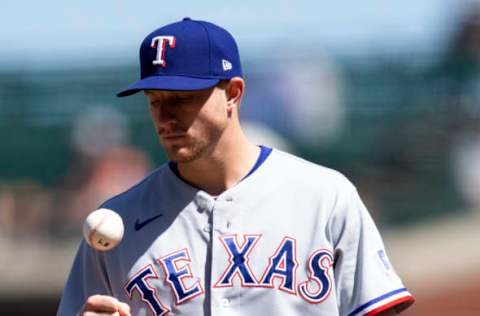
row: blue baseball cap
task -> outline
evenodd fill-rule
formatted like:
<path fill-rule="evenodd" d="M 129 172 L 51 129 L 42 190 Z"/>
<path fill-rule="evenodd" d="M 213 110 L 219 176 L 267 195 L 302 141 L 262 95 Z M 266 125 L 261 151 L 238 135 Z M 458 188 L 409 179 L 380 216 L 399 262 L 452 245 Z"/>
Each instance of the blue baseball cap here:
<path fill-rule="evenodd" d="M 238 76 L 242 78 L 242 72 L 238 48 L 234 39 L 228 31 L 212 23 L 184 18 L 182 21 L 170 24 L 153 31 L 145 38 L 140 47 L 141 79 L 117 94 L 118 97 L 128 96 L 143 90 L 202 90 L 212 87 L 222 80 Z"/>

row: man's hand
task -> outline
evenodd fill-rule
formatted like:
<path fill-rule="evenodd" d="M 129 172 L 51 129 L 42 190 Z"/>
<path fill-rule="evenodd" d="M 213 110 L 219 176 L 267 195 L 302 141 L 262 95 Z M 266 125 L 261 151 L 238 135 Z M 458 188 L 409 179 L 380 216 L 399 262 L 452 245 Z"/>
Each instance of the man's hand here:
<path fill-rule="evenodd" d="M 130 311 L 130 307 L 125 303 L 119 301 L 115 298 L 110 296 L 102 295 L 93 295 L 87 299 L 78 316 L 131 316 Z"/>

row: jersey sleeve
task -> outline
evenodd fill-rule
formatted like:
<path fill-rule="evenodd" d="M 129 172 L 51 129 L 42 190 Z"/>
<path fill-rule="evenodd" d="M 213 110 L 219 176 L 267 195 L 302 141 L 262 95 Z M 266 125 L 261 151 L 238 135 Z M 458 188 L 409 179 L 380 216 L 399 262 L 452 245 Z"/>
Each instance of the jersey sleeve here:
<path fill-rule="evenodd" d="M 68 316 L 77 315 L 83 305 L 88 297 L 95 294 L 101 294 L 110 295 L 109 284 L 108 279 L 100 253 L 94 251 L 83 241 L 82 241 L 75 258 L 66 284 L 62 296 L 59 307 L 57 312 L 57 316 Z"/>
<path fill-rule="evenodd" d="M 337 205 L 329 220 L 329 228 L 335 253 L 334 272 L 337 300 L 339 307 L 340 315 L 354 316 L 359 315 L 375 315 L 392 307 L 398 312 L 402 311 L 413 303 L 414 299 L 402 283 L 388 259 L 382 239 L 369 213 L 360 198 L 356 190 L 352 185 L 346 196 L 337 198 Z"/>

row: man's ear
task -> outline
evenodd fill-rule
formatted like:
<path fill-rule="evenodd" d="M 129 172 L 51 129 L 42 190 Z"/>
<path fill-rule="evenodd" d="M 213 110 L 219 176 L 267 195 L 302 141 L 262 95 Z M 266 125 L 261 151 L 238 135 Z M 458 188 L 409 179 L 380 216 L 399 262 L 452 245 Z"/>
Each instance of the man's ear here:
<path fill-rule="evenodd" d="M 243 79 L 239 77 L 234 77 L 229 80 L 229 81 L 226 87 L 227 102 L 229 109 L 230 110 L 231 110 L 236 107 L 237 108 L 241 107 L 240 106 L 241 100 L 243 96 L 245 88 L 245 83 Z"/>

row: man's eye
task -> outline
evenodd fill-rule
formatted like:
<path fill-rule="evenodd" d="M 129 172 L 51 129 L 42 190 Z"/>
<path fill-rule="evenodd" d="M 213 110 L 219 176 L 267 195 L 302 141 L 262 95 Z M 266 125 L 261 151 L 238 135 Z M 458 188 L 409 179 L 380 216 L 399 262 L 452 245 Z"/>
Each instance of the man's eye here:
<path fill-rule="evenodd" d="M 187 96 L 180 96 L 175 98 L 171 101 L 174 103 L 183 104 L 187 104 L 192 102 L 192 98 Z"/>
<path fill-rule="evenodd" d="M 151 102 L 150 105 L 153 107 L 158 107 L 162 105 L 165 106 L 186 105 L 187 105 L 191 104 L 194 100 L 195 99 L 189 96 L 172 96 L 164 99 Z"/>

